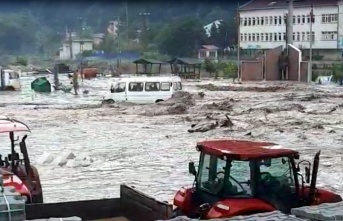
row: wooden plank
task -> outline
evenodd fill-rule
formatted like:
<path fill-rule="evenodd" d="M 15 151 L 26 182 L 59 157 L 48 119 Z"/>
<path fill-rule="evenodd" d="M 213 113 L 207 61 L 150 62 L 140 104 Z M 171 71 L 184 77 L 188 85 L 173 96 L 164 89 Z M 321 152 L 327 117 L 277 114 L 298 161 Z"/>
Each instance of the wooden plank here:
<path fill-rule="evenodd" d="M 111 199 L 92 200 L 82 201 L 78 201 L 58 203 L 37 204 L 27 205 L 26 210 L 27 220 L 37 219 L 41 219 L 53 217 L 69 217 L 76 216 L 81 218 L 84 220 L 92 220 L 109 218 L 122 216 L 120 202 L 120 198 L 115 198 Z"/>
<path fill-rule="evenodd" d="M 132 221 L 146 221 L 159 220 L 172 219 L 172 212 L 173 208 L 172 205 L 164 202 L 161 202 L 139 191 L 125 185 L 120 185 L 120 197 L 122 209 L 123 212 L 128 219 Z"/>

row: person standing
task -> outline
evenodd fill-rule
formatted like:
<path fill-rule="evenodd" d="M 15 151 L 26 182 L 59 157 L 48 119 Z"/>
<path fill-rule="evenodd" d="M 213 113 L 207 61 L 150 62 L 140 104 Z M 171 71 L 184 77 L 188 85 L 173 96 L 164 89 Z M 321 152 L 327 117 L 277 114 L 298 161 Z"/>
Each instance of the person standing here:
<path fill-rule="evenodd" d="M 74 71 L 72 82 L 75 94 L 76 95 L 78 95 L 79 84 L 78 81 L 78 69 L 75 73 Z"/>
<path fill-rule="evenodd" d="M 279 69 L 279 75 L 281 80 L 288 80 L 286 79 L 287 77 L 288 59 L 288 57 L 286 51 L 284 51 L 286 50 L 282 51 L 280 56 L 279 57 L 279 63 L 278 61 Z"/>

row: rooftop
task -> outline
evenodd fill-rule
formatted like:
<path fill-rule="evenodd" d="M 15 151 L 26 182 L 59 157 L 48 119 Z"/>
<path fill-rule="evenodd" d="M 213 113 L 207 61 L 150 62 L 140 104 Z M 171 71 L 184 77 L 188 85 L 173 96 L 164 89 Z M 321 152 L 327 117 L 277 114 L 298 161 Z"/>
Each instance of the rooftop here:
<path fill-rule="evenodd" d="M 197 143 L 197 148 L 201 151 L 219 156 L 227 156 L 236 160 L 245 160 L 266 158 L 270 158 L 281 157 L 298 154 L 298 152 L 290 149 L 287 149 L 277 144 L 268 142 L 260 142 L 241 140 L 213 140 L 209 141 L 205 141 Z"/>
<path fill-rule="evenodd" d="M 218 50 L 219 48 L 217 46 L 213 45 L 203 45 L 202 44 L 201 49 L 210 50 Z"/>
<path fill-rule="evenodd" d="M 240 9 L 241 11 L 248 10 L 272 9 L 287 8 L 288 6 L 288 0 L 251 0 L 251 1 L 241 6 Z M 328 6 L 334 6 L 338 4 L 338 0 L 293 0 L 293 4 L 294 8 L 309 7 L 310 7 L 312 3 L 314 7 L 319 6 L 319 7 Z"/>

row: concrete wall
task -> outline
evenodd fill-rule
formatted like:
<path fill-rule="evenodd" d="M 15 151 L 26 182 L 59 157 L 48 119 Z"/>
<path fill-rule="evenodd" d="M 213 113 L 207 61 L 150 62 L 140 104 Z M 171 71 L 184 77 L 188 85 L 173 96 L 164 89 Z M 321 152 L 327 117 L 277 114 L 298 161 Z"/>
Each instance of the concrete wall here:
<path fill-rule="evenodd" d="M 292 45 L 289 44 L 287 50 L 288 48 L 288 57 L 289 61 L 288 66 L 288 80 L 293 81 L 298 81 L 300 80 L 299 75 L 300 77 L 300 69 L 301 55 L 301 51 L 297 48 Z"/>
<path fill-rule="evenodd" d="M 280 80 L 279 69 L 278 61 L 280 56 L 283 49 L 282 46 L 279 46 L 279 47 L 265 51 L 265 80 L 275 81 L 276 80 Z"/>
<path fill-rule="evenodd" d="M 241 64 L 241 72 L 240 77 L 241 81 L 262 81 L 263 79 L 263 61 L 242 61 Z"/>

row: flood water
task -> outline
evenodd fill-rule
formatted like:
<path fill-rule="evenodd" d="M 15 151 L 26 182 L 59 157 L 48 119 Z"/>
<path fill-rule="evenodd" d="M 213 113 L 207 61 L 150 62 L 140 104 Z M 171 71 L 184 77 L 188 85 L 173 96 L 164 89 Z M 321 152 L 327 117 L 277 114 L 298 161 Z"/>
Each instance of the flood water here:
<path fill-rule="evenodd" d="M 83 86 L 90 94 L 77 96 L 60 92 L 53 92 L 47 95 L 34 93 L 30 90 L 30 83 L 35 77 L 24 77 L 22 81 L 24 89 L 20 92 L 0 92 L 0 114 L 16 118 L 27 123 L 32 131 L 27 140 L 30 157 L 34 163 L 44 152 L 57 155 L 63 151 L 70 150 L 76 155 L 85 154 L 91 157 L 93 162 L 90 166 L 78 167 L 43 165 L 36 165 L 41 177 L 45 202 L 52 202 L 115 197 L 119 196 L 119 186 L 124 183 L 135 186 L 140 190 L 161 200 L 170 200 L 177 189 L 184 185 L 192 185 L 193 178 L 188 172 L 188 160 L 198 161 L 198 155 L 194 147 L 197 141 L 214 138 L 234 138 L 272 141 L 293 149 L 299 150 L 303 158 L 311 160 L 317 150 L 322 149 L 321 165 L 318 179 L 319 185 L 343 193 L 342 158 L 342 142 L 343 102 L 340 88 L 297 85 L 281 92 L 261 92 L 207 91 L 202 89 L 205 93 L 205 98 L 197 100 L 195 106 L 189 108 L 187 113 L 178 115 L 145 116 L 144 111 L 153 108 L 146 105 L 115 105 L 111 107 L 100 105 L 102 96 L 109 88 L 109 79 L 84 80 Z M 202 133 L 188 133 L 191 123 L 186 118 L 194 119 L 203 117 L 208 114 L 229 112 L 221 109 L 208 108 L 213 102 L 220 103 L 228 100 L 234 98 L 233 109 L 229 113 L 235 126 L 233 129 L 221 128 Z M 8 135 L 0 134 L 1 152 L 9 148 Z M 184 82 L 185 89 L 192 92 L 199 91 L 195 82 Z M 68 79 L 61 77 L 62 83 L 68 83 Z"/>

